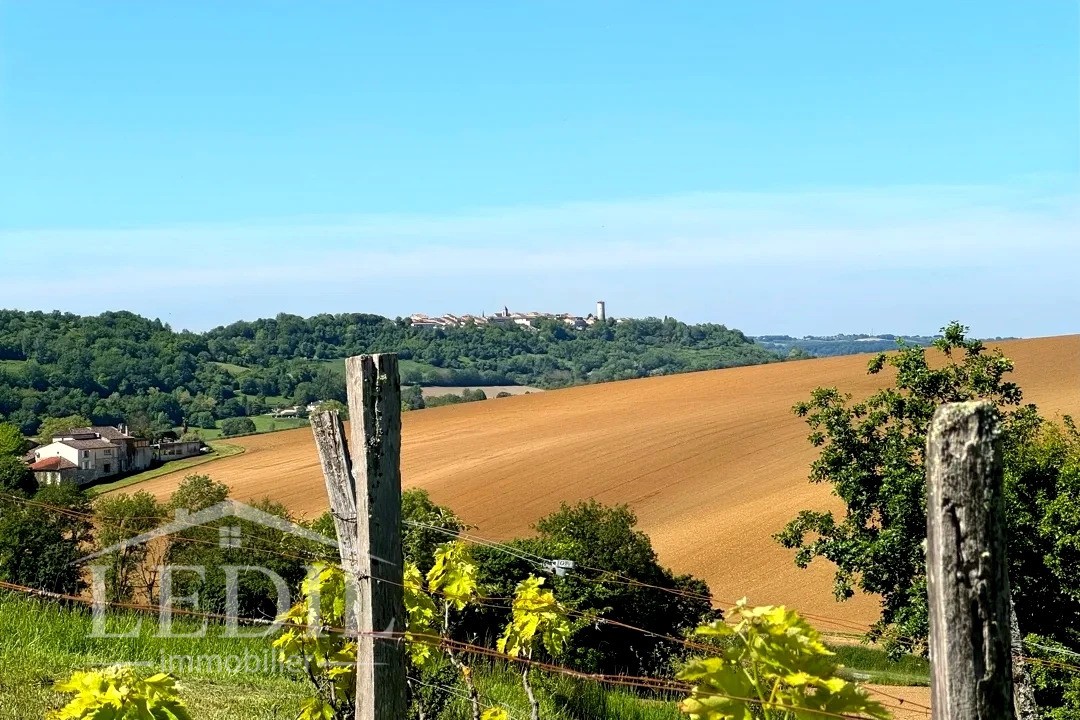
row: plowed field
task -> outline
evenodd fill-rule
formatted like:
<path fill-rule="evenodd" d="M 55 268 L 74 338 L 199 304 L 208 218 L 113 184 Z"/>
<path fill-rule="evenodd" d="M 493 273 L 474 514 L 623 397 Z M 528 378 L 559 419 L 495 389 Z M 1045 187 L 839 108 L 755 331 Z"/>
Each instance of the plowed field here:
<path fill-rule="evenodd" d="M 808 571 L 794 568 L 790 554 L 769 538 L 801 509 L 836 507 L 827 487 L 810 485 L 805 478 L 815 452 L 806 441 L 807 427 L 791 413 L 791 406 L 819 385 L 836 386 L 864 397 L 885 380 L 865 373 L 868 356 L 848 356 L 596 385 L 407 413 L 403 421 L 403 478 L 406 486 L 427 488 L 436 502 L 447 504 L 486 536 L 503 539 L 528 533 L 532 522 L 564 502 L 592 497 L 606 503 L 630 503 L 665 564 L 705 578 L 716 596 L 726 603 L 746 594 L 753 603 L 785 603 L 800 610 L 864 624 L 875 618 L 873 601 L 863 596 L 838 605 L 831 597 L 831 568 L 819 560 Z M 311 517 L 326 508 L 324 488 L 310 431 L 306 428 L 238 439 L 247 452 L 197 468 L 232 487 L 234 497 L 240 500 L 270 496 Z M 1080 413 L 1080 335 L 998 343 L 1018 365 L 1014 378 L 1045 414 Z M 139 486 L 167 496 L 185 473 L 174 473 Z"/>

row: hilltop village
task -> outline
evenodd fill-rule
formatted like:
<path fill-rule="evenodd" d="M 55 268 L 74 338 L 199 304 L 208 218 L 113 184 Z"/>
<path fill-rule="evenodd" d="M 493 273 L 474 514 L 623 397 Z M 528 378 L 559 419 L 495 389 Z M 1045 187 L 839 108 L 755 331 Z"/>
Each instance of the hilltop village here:
<path fill-rule="evenodd" d="M 606 302 L 597 300 L 595 313 L 591 313 L 583 317 L 567 313 L 552 313 L 531 311 L 527 312 L 511 312 L 508 307 L 504 307 L 502 312 L 491 315 L 483 314 L 479 316 L 468 314 L 460 316 L 449 314 L 434 317 L 421 313 L 412 314 L 409 319 L 413 327 L 442 328 L 450 328 L 470 325 L 516 325 L 531 329 L 535 327 L 535 321 L 542 319 L 552 319 L 559 320 L 576 329 L 583 329 L 598 322 L 607 321 Z"/>

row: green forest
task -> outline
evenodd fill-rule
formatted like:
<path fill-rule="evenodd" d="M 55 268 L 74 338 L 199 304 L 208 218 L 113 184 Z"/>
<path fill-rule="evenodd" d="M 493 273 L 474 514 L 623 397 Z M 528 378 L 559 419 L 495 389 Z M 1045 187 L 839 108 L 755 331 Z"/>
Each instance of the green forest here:
<path fill-rule="evenodd" d="M 172 330 L 167 324 L 128 312 L 110 312 L 91 317 L 65 313 L 0 310 L 0 420 L 16 424 L 26 435 L 35 433 L 44 419 L 78 415 L 104 425 L 124 422 L 145 433 L 179 426 L 214 428 L 220 420 L 261 414 L 277 406 L 333 400 L 345 401 L 342 358 L 360 353 L 397 352 L 401 361 L 403 380 L 406 384 L 466 386 L 519 384 L 547 388 L 778 361 L 781 355 L 754 342 L 740 331 L 717 324 L 689 325 L 671 318 L 609 320 L 578 331 L 556 320 L 539 320 L 534 327 L 469 326 L 449 329 L 413 328 L 409 321 L 366 314 L 325 314 L 307 318 L 291 315 L 232 324 L 201 333 Z"/>

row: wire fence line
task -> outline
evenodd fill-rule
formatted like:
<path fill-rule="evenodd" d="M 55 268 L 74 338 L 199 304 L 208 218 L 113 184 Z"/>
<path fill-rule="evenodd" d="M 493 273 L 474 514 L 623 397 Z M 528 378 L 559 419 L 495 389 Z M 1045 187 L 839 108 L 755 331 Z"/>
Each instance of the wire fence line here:
<path fill-rule="evenodd" d="M 463 692 L 460 688 L 456 688 L 424 681 L 411 675 L 406 675 L 407 680 L 418 685 L 442 691 L 449 695 L 466 701 L 471 703 L 472 699 L 467 693 Z M 515 709 L 510 705 L 506 703 L 491 700 L 487 694 L 483 693 L 478 690 L 481 699 L 488 703 L 490 707 L 499 706 L 506 710 L 510 720 L 521 720 L 521 718 L 515 714 Z"/>
<path fill-rule="evenodd" d="M 716 598 L 710 595 L 647 583 L 611 570 L 582 565 L 578 565 L 571 572 L 580 579 L 600 584 L 617 585 L 655 590 L 679 597 L 731 606 L 736 605 L 733 601 Z M 464 540 L 514 557 L 529 563 L 543 571 L 549 571 L 555 560 L 470 533 L 452 530 L 428 523 L 403 520 L 403 525 L 433 531 L 451 538 Z M 8 494 L 1 495 L 22 504 L 52 511 L 78 519 L 92 521 L 102 519 L 98 514 L 81 512 Z M 799 613 L 808 619 L 834 625 L 842 629 L 864 633 L 869 631 L 869 627 L 845 619 L 815 614 Z M 268 555 L 308 561 L 337 564 L 325 557 L 313 555 L 303 555 L 254 546 L 246 546 L 245 550 Z M 217 542 L 170 533 L 169 538 L 179 542 L 216 546 Z M 146 516 L 130 519 L 171 520 L 171 517 Z M 215 529 L 213 525 L 199 524 L 184 529 L 198 528 Z M 599 577 L 590 577 L 578 571 L 579 569 L 597 573 Z M 106 516 L 106 520 L 123 520 Z M 387 582 L 379 577 L 375 580 Z"/>
<path fill-rule="evenodd" d="M 504 553 L 529 563 L 542 570 L 550 570 L 553 560 L 519 548 L 470 533 L 456 531 L 426 523 L 404 520 L 402 524 L 437 532 L 451 538 L 459 539 Z M 690 599 L 718 601 L 709 595 L 646 583 L 610 570 L 580 564 L 572 570 L 579 579 L 600 584 L 610 584 L 651 589 Z M 564 609 L 567 615 L 594 623 L 640 633 L 646 636 L 679 644 L 694 651 L 715 652 L 715 648 L 683 638 L 663 634 L 600 616 Z M 251 624 L 272 625 L 278 621 L 262 618 L 241 617 L 169 607 L 171 611 L 181 615 Z M 49 510 L 74 518 L 92 521 L 101 517 L 4 493 L 5 497 L 28 506 Z M 0 588 L 71 602 L 95 602 L 86 598 L 49 592 L 0 581 Z M 1013 659 L 1079 674 L 1080 665 L 1023 655 L 1015 655 Z M 338 565 L 324 557 L 303 556 L 269 548 L 245 547 L 245 551 L 252 551 L 286 558 L 321 562 L 331 565 Z M 813 614 L 799 613 L 808 619 L 837 624 L 848 629 L 864 632 L 870 629 L 843 619 Z M 162 606 L 108 601 L 110 607 L 135 611 L 160 612 Z M 483 606 L 509 610 L 512 598 L 479 596 L 476 601 Z M 1028 646 L 1079 658 L 1080 653 L 1024 640 Z M 217 546 L 216 542 L 169 534 L 172 540 Z M 132 519 L 172 520 L 168 517 L 146 516 Z M 598 573 L 600 577 L 590 577 L 579 572 L 578 569 Z M 328 627 L 298 626 L 304 629 L 336 630 Z M 380 581 L 403 586 L 383 578 L 375 578 Z M 372 632 L 377 637 L 384 637 L 384 633 Z M 214 526 L 194 525 L 210 529 Z M 118 518 L 105 518 L 109 520 L 122 520 Z M 436 591 L 435 595 L 446 595 Z"/>
<path fill-rule="evenodd" d="M 581 671 L 555 664 L 507 654 L 486 647 L 454 640 L 446 636 L 387 631 L 360 632 L 342 627 L 316 626 L 290 623 L 291 626 L 333 632 L 346 637 L 370 636 L 386 641 L 406 641 L 427 643 L 435 647 L 446 647 L 468 654 L 525 666 L 552 673 L 582 680 L 591 680 L 601 684 L 675 693 L 686 693 L 694 690 L 693 686 L 680 681 L 643 676 L 609 675 Z M 100 604 L 126 610 L 158 613 L 164 609 L 173 609 L 165 606 L 108 601 L 102 602 L 81 596 L 58 593 L 0 581 L 0 588 L 48 599 L 93 605 Z M 822 710 L 801 708 L 763 701 L 758 698 L 748 698 L 697 689 L 697 695 L 765 705 L 775 709 L 799 710 L 826 717 L 843 718 L 847 720 L 864 720 L 861 716 L 834 713 Z M 175 609 L 178 613 L 197 617 L 255 624 L 277 624 L 264 618 L 255 618 L 180 609 Z M 885 706 L 895 709 L 905 709 L 898 706 Z"/>

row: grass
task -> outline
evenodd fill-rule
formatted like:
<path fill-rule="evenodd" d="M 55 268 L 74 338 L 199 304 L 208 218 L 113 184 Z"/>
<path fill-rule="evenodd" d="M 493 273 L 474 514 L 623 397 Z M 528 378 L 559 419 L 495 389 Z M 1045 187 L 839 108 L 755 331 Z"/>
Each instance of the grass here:
<path fill-rule="evenodd" d="M 231 375 L 236 376 L 248 372 L 249 368 L 247 367 L 231 363 L 219 362 L 211 362 L 210 364 L 214 365 L 224 370 Z"/>
<path fill-rule="evenodd" d="M 87 490 L 90 495 L 96 495 L 137 484 L 163 475 L 197 466 L 204 463 L 245 452 L 243 447 L 222 442 L 210 443 L 212 452 L 194 457 L 168 462 L 156 468 L 120 479 L 115 482 L 97 485 Z"/>
<path fill-rule="evenodd" d="M 540 701 L 540 717 L 546 720 L 678 720 L 686 717 L 678 711 L 675 697 L 660 699 L 645 698 L 622 690 L 607 688 L 597 683 L 563 676 L 534 673 L 531 679 Z M 476 664 L 474 670 L 483 708 L 503 707 L 515 718 L 529 718 L 529 705 L 521 683 L 519 669 L 497 661 L 492 663 Z M 451 697 L 444 711 L 438 715 L 438 720 L 471 720 L 470 703 L 459 695 Z M 449 685 L 461 685 L 454 679 L 442 683 Z"/>
<path fill-rule="evenodd" d="M 107 630 L 114 634 L 129 633 L 142 621 L 133 637 L 92 637 L 92 616 L 87 610 L 0 591 L 0 712 L 0 720 L 20 720 L 42 716 L 44 710 L 60 708 L 70 697 L 53 691 L 53 684 L 74 672 L 117 663 L 146 663 L 145 673 L 170 670 L 178 677 L 180 693 L 196 720 L 290 720 L 298 715 L 301 702 L 311 692 L 298 672 L 265 659 L 271 656 L 269 639 L 225 637 L 222 626 L 210 624 L 204 637 L 159 637 L 154 616 L 129 612 L 110 613 Z M 681 717 L 673 701 L 644 699 L 621 691 L 607 690 L 594 683 L 536 673 L 534 679 L 545 720 L 675 720 Z M 485 708 L 507 704 L 516 718 L 528 717 L 528 706 L 517 669 L 498 662 L 476 665 L 476 676 Z M 440 720 L 470 720 L 468 703 L 451 695 Z M 194 621 L 178 618 L 173 629 L 177 633 L 190 633 L 200 629 Z M 454 673 L 438 683 L 463 691 Z M 259 658 L 245 667 L 236 667 L 245 658 Z M 222 659 L 233 666 L 222 672 Z"/>
<path fill-rule="evenodd" d="M 269 661 L 269 642 L 263 638 L 226 638 L 220 626 L 210 626 L 205 638 L 158 638 L 153 616 L 123 614 L 113 617 L 107 630 L 114 633 L 131 631 L 141 619 L 141 627 L 135 638 L 93 638 L 91 616 L 86 610 L 4 593 L 0 599 L 0 685 L 0 720 L 21 720 L 43 716 L 43 710 L 61 707 L 68 698 L 52 690 L 53 683 L 68 676 L 74 671 L 117 663 L 144 662 L 156 670 L 167 669 L 169 661 L 176 665 L 181 695 L 197 720 L 229 720 L 240 718 L 288 720 L 297 716 L 303 698 L 308 694 L 307 685 L 297 675 Z M 261 665 L 250 659 L 248 668 L 221 672 L 221 659 L 235 665 L 245 658 L 259 658 Z M 178 620 L 173 630 L 180 632 L 198 631 L 196 623 Z"/>
<path fill-rule="evenodd" d="M 298 672 L 273 662 L 268 637 L 226 637 L 221 626 L 211 623 L 202 637 L 159 637 L 154 616 L 131 612 L 110 612 L 107 629 L 113 636 L 139 629 L 129 637 L 93 637 L 89 610 L 0 591 L 0 720 L 18 720 L 42 716 L 43 710 L 61 707 L 68 697 L 51 690 L 54 683 L 76 671 L 117 663 L 146 663 L 146 672 L 171 671 L 179 678 L 181 695 L 197 720 L 292 720 L 310 689 Z M 533 681 L 541 702 L 541 716 L 546 720 L 679 720 L 676 696 L 645 696 L 563 676 L 534 673 Z M 926 684 L 928 668 L 925 659 L 910 657 L 890 662 L 880 650 L 864 646 L 839 645 L 832 648 L 851 674 L 870 675 L 869 681 L 891 684 Z M 505 706 L 515 718 L 529 717 L 528 706 L 517 668 L 498 661 L 477 662 L 474 668 L 484 707 Z M 469 705 L 455 673 L 451 672 L 435 683 L 454 688 L 438 720 L 470 720 Z M 194 633 L 200 626 L 193 619 L 177 618 L 174 633 Z"/>
<path fill-rule="evenodd" d="M 0 360 L 0 370 L 7 370 L 12 372 L 21 374 L 24 370 L 26 364 L 26 360 Z"/>
<path fill-rule="evenodd" d="M 300 418 L 275 418 L 268 415 L 250 416 L 256 428 L 256 434 L 291 429 L 308 426 L 308 420 Z M 224 439 L 224 437 L 220 428 L 194 428 L 205 441 Z"/>
<path fill-rule="evenodd" d="M 263 399 L 270 408 L 289 407 L 294 404 L 291 398 L 283 396 L 266 395 L 268 396 L 263 396 Z M 246 398 L 253 398 L 258 396 L 249 395 L 245 395 L 241 393 L 240 396 Z"/>
<path fill-rule="evenodd" d="M 929 686 L 929 662 L 924 658 L 912 655 L 906 655 L 897 660 L 890 660 L 882 649 L 863 645 L 844 644 L 828 646 L 836 655 L 836 662 L 845 667 L 842 674 L 846 679 L 885 685 L 912 686 Z"/>

